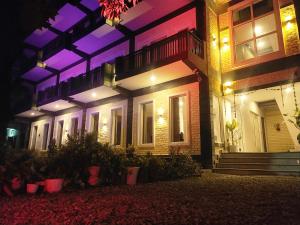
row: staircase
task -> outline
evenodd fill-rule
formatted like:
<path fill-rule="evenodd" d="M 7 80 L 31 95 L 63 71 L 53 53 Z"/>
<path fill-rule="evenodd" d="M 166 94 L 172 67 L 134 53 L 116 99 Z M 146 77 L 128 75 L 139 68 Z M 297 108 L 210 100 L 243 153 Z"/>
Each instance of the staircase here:
<path fill-rule="evenodd" d="M 219 161 L 213 171 L 217 173 L 239 175 L 275 175 L 296 176 L 300 176 L 300 152 L 283 152 L 281 153 L 222 153 L 220 156 Z"/>

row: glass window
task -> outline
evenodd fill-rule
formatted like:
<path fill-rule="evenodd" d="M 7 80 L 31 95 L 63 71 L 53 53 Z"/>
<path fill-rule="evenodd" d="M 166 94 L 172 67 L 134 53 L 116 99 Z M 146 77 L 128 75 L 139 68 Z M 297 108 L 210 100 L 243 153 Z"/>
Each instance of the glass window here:
<path fill-rule="evenodd" d="M 122 124 L 122 109 L 120 108 L 118 109 L 116 109 L 112 110 L 112 136 L 111 134 L 112 140 L 112 145 L 120 145 L 121 143 Z"/>
<path fill-rule="evenodd" d="M 249 59 L 256 57 L 255 56 L 254 42 L 252 41 L 239 45 L 236 46 L 236 60 L 239 61 L 243 61 Z"/>
<path fill-rule="evenodd" d="M 149 144 L 153 143 L 153 102 L 149 102 L 141 105 L 141 112 L 142 114 L 141 119 L 142 117 L 141 126 L 141 136 L 142 134 L 141 143 L 144 144 Z"/>
<path fill-rule="evenodd" d="M 42 149 L 45 150 L 46 150 L 48 146 L 47 147 L 48 140 L 49 128 L 49 124 L 45 124 L 44 126 L 43 137 Z"/>
<path fill-rule="evenodd" d="M 98 138 L 98 134 L 99 120 L 99 113 L 94 113 L 93 115 L 92 113 L 91 122 L 91 132 L 93 132 Z"/>
<path fill-rule="evenodd" d="M 253 30 L 252 23 L 248 23 L 234 28 L 234 32 L 235 42 L 237 44 L 247 41 L 253 38 Z"/>
<path fill-rule="evenodd" d="M 71 123 L 71 131 L 70 135 L 73 136 L 79 135 L 78 134 L 78 118 L 72 118 Z"/>
<path fill-rule="evenodd" d="M 256 41 L 257 49 L 257 54 L 259 55 L 263 55 L 278 51 L 279 50 L 278 41 L 277 33 L 273 33 L 273 34 L 268 35 L 257 39 Z"/>
<path fill-rule="evenodd" d="M 57 140 L 58 146 L 61 146 L 62 144 L 63 130 L 64 121 L 63 120 L 58 122 L 57 136 Z"/>
<path fill-rule="evenodd" d="M 233 12 L 233 24 L 236 25 L 242 23 L 251 19 L 251 11 L 250 7 L 245 7 L 247 8 L 240 9 Z"/>
<path fill-rule="evenodd" d="M 233 18 L 233 29 L 235 57 L 235 62 L 241 62 L 260 56 L 268 54 L 279 51 L 279 40 L 278 38 L 276 21 L 273 4 L 273 0 L 256 0 L 247 7 L 254 13 L 252 15 L 250 12 L 250 19 L 245 23 L 241 24 L 237 23 L 235 18 Z M 233 15 L 234 14 L 243 10 L 246 10 L 246 8 L 234 11 Z"/>
<path fill-rule="evenodd" d="M 255 1 L 254 2 L 253 7 L 253 11 L 254 17 L 258 17 L 267 13 L 273 11 L 273 0 L 257 0 Z"/>
<path fill-rule="evenodd" d="M 255 20 L 255 34 L 257 37 L 260 36 L 264 35 L 271 32 L 276 31 L 276 25 L 275 18 L 274 14 L 270 14 L 270 15 L 263 17 L 259 19 Z"/>
<path fill-rule="evenodd" d="M 171 105 L 170 110 L 171 114 L 170 118 L 171 132 L 171 142 L 182 142 L 186 141 L 186 127 L 187 123 L 186 116 L 186 97 L 187 96 L 183 95 L 181 96 L 177 96 L 170 99 L 171 100 L 170 105 Z"/>

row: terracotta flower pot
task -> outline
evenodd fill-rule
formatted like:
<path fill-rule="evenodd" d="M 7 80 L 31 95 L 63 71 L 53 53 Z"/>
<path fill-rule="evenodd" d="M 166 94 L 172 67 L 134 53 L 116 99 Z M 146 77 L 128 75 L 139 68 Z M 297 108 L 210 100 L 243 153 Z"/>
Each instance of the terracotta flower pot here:
<path fill-rule="evenodd" d="M 137 181 L 137 179 L 138 173 L 140 168 L 138 167 L 128 167 L 127 170 L 127 184 L 130 185 L 136 185 Z"/>
<path fill-rule="evenodd" d="M 11 188 L 14 190 L 19 190 L 21 188 L 22 184 L 22 182 L 20 178 L 16 177 L 14 177 L 11 181 Z"/>
<path fill-rule="evenodd" d="M 99 182 L 99 178 L 96 176 L 90 176 L 88 180 L 89 185 L 94 186 L 96 186 Z"/>
<path fill-rule="evenodd" d="M 45 182 L 45 190 L 49 193 L 54 193 L 59 192 L 61 191 L 63 186 L 63 182 L 64 180 L 60 178 L 56 178 L 58 179 L 46 179 Z"/>
<path fill-rule="evenodd" d="M 27 184 L 27 193 L 31 194 L 35 194 L 37 192 L 39 185 L 34 183 L 29 183 L 31 184 Z"/>
<path fill-rule="evenodd" d="M 100 168 L 99 166 L 90 166 L 88 169 L 90 176 L 98 177 L 99 176 Z"/>

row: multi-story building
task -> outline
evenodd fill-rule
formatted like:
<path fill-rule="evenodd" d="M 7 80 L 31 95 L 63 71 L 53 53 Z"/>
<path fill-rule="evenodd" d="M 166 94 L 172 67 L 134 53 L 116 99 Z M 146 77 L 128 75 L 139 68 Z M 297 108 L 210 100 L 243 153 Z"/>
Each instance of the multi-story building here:
<path fill-rule="evenodd" d="M 280 152 L 300 149 L 297 139 L 298 130 L 289 121 L 299 103 L 300 94 L 298 68 L 300 61 L 300 48 L 297 11 L 299 2 L 290 0 L 175 0 L 144 0 L 121 15 L 121 23 L 111 24 L 100 15 L 97 0 L 83 0 L 76 3 L 68 3 L 61 8 L 54 20 L 49 20 L 46 27 L 33 32 L 25 41 L 27 59 L 22 79 L 34 88 L 34 103 L 32 108 L 17 115 L 30 121 L 29 148 L 46 152 L 50 139 L 54 138 L 58 145 L 65 143 L 67 135 L 86 132 L 97 132 L 99 141 L 122 147 L 132 144 L 136 147 L 138 154 L 152 153 L 156 155 L 167 155 L 172 146 L 200 158 L 204 166 L 211 167 L 216 162 L 221 151 L 252 152 Z M 231 133 L 229 128 L 233 122 L 237 120 L 237 126 Z"/>

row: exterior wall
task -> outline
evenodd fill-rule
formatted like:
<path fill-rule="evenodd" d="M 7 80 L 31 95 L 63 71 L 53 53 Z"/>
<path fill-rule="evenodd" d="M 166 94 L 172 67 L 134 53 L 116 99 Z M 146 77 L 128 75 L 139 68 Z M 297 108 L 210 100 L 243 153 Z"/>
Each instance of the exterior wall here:
<path fill-rule="evenodd" d="M 49 124 L 48 139 L 47 147 L 49 144 L 51 132 L 51 128 L 52 118 L 48 117 L 47 117 L 32 123 L 31 126 L 29 142 L 29 144 L 28 148 L 31 149 L 32 149 L 33 143 L 33 137 L 34 127 L 37 126 L 37 130 L 36 143 L 36 148 L 34 148 L 40 150 L 44 150 L 46 149 L 42 149 L 42 143 L 44 135 L 44 125 L 48 123 Z"/>
<path fill-rule="evenodd" d="M 133 98 L 133 126 L 132 130 L 133 134 L 133 145 L 137 147 L 137 154 L 146 154 L 148 151 L 155 155 L 165 155 L 169 154 L 169 148 L 170 144 L 169 139 L 169 112 L 170 114 L 169 105 L 169 97 L 180 94 L 187 93 L 189 101 L 188 108 L 189 109 L 188 116 L 188 127 L 189 143 L 186 145 L 174 145 L 176 146 L 180 146 L 181 150 L 188 152 L 194 155 L 200 155 L 200 133 L 199 110 L 199 87 L 198 83 L 194 83 L 186 85 L 178 87 L 157 92 Z M 138 132 L 139 104 L 146 101 L 153 101 L 154 119 L 154 146 L 150 147 L 145 147 L 138 144 Z M 162 119 L 159 118 L 157 110 L 163 110 Z"/>
<path fill-rule="evenodd" d="M 87 109 L 86 129 L 87 133 L 92 131 L 91 122 L 92 114 L 97 113 L 99 113 L 98 137 L 98 141 L 102 143 L 111 143 L 111 123 L 112 125 L 111 116 L 111 111 L 114 109 L 122 108 L 123 113 L 122 120 L 122 126 L 123 124 L 122 132 L 121 147 L 125 147 L 126 143 L 127 121 L 127 107 L 128 101 L 126 100 L 116 102 L 98 106 L 96 107 Z"/>
<path fill-rule="evenodd" d="M 63 144 L 66 142 L 68 134 L 70 133 L 71 125 L 72 118 L 78 118 L 78 129 L 80 132 L 82 121 L 82 110 L 79 111 L 70 113 L 55 117 L 55 121 L 54 128 L 53 137 L 57 142 L 58 129 L 58 125 L 59 121 L 64 121 L 63 127 L 62 144 Z"/>

